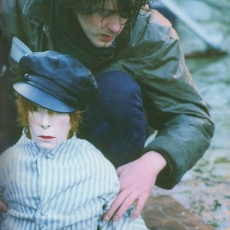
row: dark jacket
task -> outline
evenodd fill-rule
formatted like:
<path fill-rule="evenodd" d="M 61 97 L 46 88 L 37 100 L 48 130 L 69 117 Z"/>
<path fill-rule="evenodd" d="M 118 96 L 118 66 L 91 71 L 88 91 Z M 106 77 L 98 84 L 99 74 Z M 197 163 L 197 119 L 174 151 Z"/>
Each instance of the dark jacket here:
<path fill-rule="evenodd" d="M 177 35 L 170 23 L 157 12 L 153 10 L 151 11 L 142 11 L 138 17 L 136 23 L 132 25 L 126 25 L 123 31 L 117 39 L 120 39 L 119 48 L 112 57 L 92 68 L 88 67 L 95 74 L 110 70 L 118 70 L 126 72 L 132 76 L 139 84 L 143 93 L 144 107 L 148 123 L 151 128 L 158 131 L 155 139 L 146 146 L 143 153 L 152 150 L 158 152 L 164 156 L 168 163 L 166 168 L 158 176 L 156 184 L 160 187 L 170 189 L 178 183 L 184 174 L 199 160 L 210 145 L 210 140 L 214 131 L 214 126 L 211 120 L 205 103 L 199 93 L 194 83 L 186 66 L 184 58 Z M 5 30 L 5 35 L 9 41 L 15 36 L 22 40 L 33 51 L 55 50 L 54 44 L 50 36 L 49 25 L 47 21 L 49 17 L 50 4 L 50 0 L 3 0 L 3 8 L 6 24 Z"/>

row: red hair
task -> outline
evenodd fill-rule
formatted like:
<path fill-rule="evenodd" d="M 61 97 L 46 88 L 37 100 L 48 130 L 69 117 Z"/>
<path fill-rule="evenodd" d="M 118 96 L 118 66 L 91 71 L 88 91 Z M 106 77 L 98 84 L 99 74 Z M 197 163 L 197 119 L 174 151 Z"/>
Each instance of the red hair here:
<path fill-rule="evenodd" d="M 20 126 L 25 127 L 28 132 L 28 137 L 30 138 L 29 126 L 28 117 L 30 111 L 32 111 L 31 109 L 35 103 L 23 97 L 17 93 L 16 94 L 16 103 L 18 114 L 18 121 L 20 125 Z M 68 134 L 68 138 L 72 137 L 74 133 L 77 133 L 79 124 L 82 120 L 82 119 L 81 115 L 82 111 L 75 111 L 77 112 L 69 113 L 71 127 Z"/>

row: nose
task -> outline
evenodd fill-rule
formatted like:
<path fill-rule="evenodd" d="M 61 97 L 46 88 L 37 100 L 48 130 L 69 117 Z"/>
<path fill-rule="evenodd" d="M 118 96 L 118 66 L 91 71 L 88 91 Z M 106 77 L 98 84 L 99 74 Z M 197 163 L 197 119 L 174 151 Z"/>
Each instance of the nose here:
<path fill-rule="evenodd" d="M 46 129 L 50 127 L 51 125 L 52 119 L 51 115 L 52 116 L 47 110 L 44 110 L 42 114 L 40 114 L 40 116 L 36 119 L 38 123 L 42 128 Z"/>
<path fill-rule="evenodd" d="M 116 16 L 111 17 L 110 16 L 109 21 L 107 25 L 108 29 L 114 34 L 116 34 L 120 32 L 121 28 L 121 21 L 120 17 L 116 15 Z"/>

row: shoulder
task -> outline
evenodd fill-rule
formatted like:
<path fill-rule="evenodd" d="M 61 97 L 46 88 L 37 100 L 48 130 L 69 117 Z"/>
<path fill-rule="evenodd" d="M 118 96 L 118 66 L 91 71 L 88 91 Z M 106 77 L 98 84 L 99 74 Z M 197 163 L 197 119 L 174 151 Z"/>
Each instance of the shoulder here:
<path fill-rule="evenodd" d="M 3 0 L 2 6 L 3 8 L 3 12 L 6 13 L 17 13 L 22 12 L 24 7 L 28 1 L 29 0 L 5 0 L 5 1 Z"/>
<path fill-rule="evenodd" d="M 79 157 L 78 162 L 81 162 L 89 167 L 91 167 L 92 170 L 96 170 L 100 169 L 101 172 L 106 171 L 116 174 L 115 171 L 115 169 L 111 162 L 106 158 L 100 150 L 99 150 L 92 144 L 86 140 L 77 138 L 78 142 L 77 141 L 78 146 L 78 155 Z"/>
<path fill-rule="evenodd" d="M 103 157 L 103 155 L 93 144 L 88 141 L 84 139 L 77 138 L 77 143 L 79 150 L 84 152 L 84 155 L 90 156 L 94 158 L 99 157 Z"/>
<path fill-rule="evenodd" d="M 17 152 L 16 150 L 16 146 L 15 145 L 7 149 L 2 153 L 0 155 L 1 159 L 6 158 L 8 158 L 13 155 Z"/>
<path fill-rule="evenodd" d="M 136 43 L 145 41 L 152 42 L 163 42 L 161 41 L 169 42 L 173 39 L 174 40 L 178 40 L 178 36 L 176 32 L 172 27 L 171 23 L 161 14 L 158 11 L 150 9 L 148 10 L 141 10 L 138 16 L 136 21 L 132 27 L 131 30 L 131 41 L 132 43 Z"/>
<path fill-rule="evenodd" d="M 136 20 L 133 24 L 125 28 L 125 36 L 129 36 L 129 44 L 122 49 L 115 58 L 113 64 L 112 62 L 111 68 L 116 69 L 124 69 L 125 72 L 130 71 L 133 75 L 137 76 L 136 71 L 133 71 L 133 69 L 138 68 L 138 72 L 142 69 L 147 69 L 146 61 L 151 62 L 151 70 L 154 65 L 159 66 L 159 61 L 163 59 L 169 52 L 171 57 L 172 56 L 177 58 L 180 51 L 180 45 L 179 38 L 176 32 L 169 21 L 157 11 L 152 9 L 148 10 L 142 10 L 140 11 Z M 125 65 L 125 68 L 122 66 Z M 126 32 L 129 31 L 129 33 Z"/>
<path fill-rule="evenodd" d="M 117 191 L 119 184 L 118 177 L 115 168 L 109 160 L 105 158 L 103 154 L 94 146 L 89 142 L 85 140 L 79 138 L 77 142 L 78 146 L 78 154 L 76 154 L 75 162 L 76 162 L 75 166 L 76 172 L 81 172 L 81 177 L 83 178 L 87 178 L 87 183 L 94 183 L 98 190 L 99 188 L 105 192 L 106 191 Z"/>
<path fill-rule="evenodd" d="M 5 166 L 10 166 L 8 165 L 12 164 L 12 161 L 17 153 L 19 152 L 17 151 L 15 146 L 13 146 L 9 148 L 2 153 L 0 155 L 0 169 L 3 169 L 7 167 Z"/>
<path fill-rule="evenodd" d="M 152 9 L 141 9 L 137 18 L 136 22 L 139 23 L 146 23 L 146 22 L 151 25 L 153 25 L 160 28 L 161 27 L 168 28 L 172 27 L 172 25 L 168 19 L 167 19 L 160 13 L 156 10 Z"/>

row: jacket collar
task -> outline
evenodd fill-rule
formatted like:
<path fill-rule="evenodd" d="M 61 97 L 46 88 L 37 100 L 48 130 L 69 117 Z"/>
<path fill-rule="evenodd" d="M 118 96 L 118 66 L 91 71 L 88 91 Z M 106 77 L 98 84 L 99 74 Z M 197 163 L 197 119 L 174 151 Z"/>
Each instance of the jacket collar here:
<path fill-rule="evenodd" d="M 23 10 L 23 14 L 24 14 L 30 17 L 41 21 L 46 22 L 49 16 L 50 7 L 51 5 L 51 0 L 28 0 L 25 5 L 25 6 Z"/>

